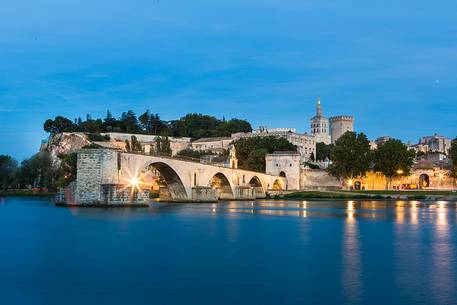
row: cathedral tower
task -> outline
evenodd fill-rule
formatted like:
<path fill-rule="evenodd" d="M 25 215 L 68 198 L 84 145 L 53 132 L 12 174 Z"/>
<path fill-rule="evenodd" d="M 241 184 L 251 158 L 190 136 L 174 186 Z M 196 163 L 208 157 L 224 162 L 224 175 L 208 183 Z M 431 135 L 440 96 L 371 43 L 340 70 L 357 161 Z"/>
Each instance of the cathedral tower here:
<path fill-rule="evenodd" d="M 322 142 L 326 144 L 330 144 L 331 142 L 329 121 L 325 116 L 324 118 L 321 104 L 320 97 L 318 97 L 316 115 L 310 120 L 311 126 L 311 132 L 314 136 L 315 138 L 315 142 L 318 143 Z"/>

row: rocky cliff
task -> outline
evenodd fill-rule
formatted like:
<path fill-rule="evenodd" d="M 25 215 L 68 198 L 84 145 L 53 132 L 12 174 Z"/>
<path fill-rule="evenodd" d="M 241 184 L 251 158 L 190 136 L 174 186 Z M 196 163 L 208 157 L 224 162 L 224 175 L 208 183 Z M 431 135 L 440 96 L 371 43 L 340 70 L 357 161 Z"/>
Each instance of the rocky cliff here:
<path fill-rule="evenodd" d="M 90 142 L 86 134 L 80 133 L 61 133 L 59 134 L 51 135 L 48 139 L 47 143 L 43 144 L 41 148 L 42 151 L 48 151 L 55 158 L 60 154 L 67 154 L 73 152 L 80 149 L 84 146 L 91 143 Z"/>

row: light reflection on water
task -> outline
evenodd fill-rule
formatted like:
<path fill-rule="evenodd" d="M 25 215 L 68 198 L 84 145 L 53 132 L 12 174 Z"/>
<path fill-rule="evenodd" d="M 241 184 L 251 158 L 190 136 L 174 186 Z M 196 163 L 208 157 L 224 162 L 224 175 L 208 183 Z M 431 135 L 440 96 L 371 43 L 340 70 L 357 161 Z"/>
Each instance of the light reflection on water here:
<path fill-rule="evenodd" d="M 359 244 L 359 235 L 356 217 L 354 217 L 355 205 L 354 201 L 348 201 L 346 211 L 347 217 L 344 225 L 343 252 L 342 281 L 343 285 L 343 289 L 342 289 L 344 297 L 349 304 L 358 304 L 361 300 L 361 293 L 363 282 L 361 278 L 360 253 Z"/>
<path fill-rule="evenodd" d="M 456 281 L 457 263 L 455 246 L 457 242 L 456 230 L 457 212 L 456 202 L 438 201 L 312 201 L 232 201 L 203 204 L 155 204 L 149 208 L 113 209 L 56 208 L 44 200 L 4 199 L 0 207 L 0 294 L 5 304 L 148 304 L 152 303 L 163 304 L 304 304 L 454 304 L 457 299 Z M 65 287 L 72 287 L 72 293 L 65 293 Z"/>

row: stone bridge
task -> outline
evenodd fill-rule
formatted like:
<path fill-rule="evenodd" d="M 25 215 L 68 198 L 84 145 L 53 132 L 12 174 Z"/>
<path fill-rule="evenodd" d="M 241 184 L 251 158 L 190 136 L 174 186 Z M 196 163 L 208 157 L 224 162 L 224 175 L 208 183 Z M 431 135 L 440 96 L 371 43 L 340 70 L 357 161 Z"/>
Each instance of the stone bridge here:
<path fill-rule="evenodd" d="M 287 188 L 287 179 L 283 177 L 245 170 L 217 166 L 173 158 L 130 153 L 107 149 L 82 149 L 78 153 L 77 177 L 75 195 L 73 204 L 124 204 L 133 202 L 137 203 L 149 200 L 149 193 L 152 187 L 154 174 L 160 174 L 160 199 L 166 201 L 216 201 L 220 199 L 237 200 L 264 198 L 269 190 L 282 190 Z"/>

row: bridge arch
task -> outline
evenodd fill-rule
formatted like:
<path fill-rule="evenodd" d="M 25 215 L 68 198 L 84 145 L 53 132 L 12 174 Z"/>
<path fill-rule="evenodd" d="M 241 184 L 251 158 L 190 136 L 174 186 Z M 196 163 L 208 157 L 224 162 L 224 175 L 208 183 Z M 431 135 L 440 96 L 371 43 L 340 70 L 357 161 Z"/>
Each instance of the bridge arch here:
<path fill-rule="evenodd" d="M 156 162 L 152 161 L 147 164 L 146 168 L 149 170 L 152 168 L 158 171 L 163 179 L 163 181 L 166 185 L 171 199 L 176 200 L 187 200 L 188 196 L 186 189 L 180 177 L 177 173 L 170 165 L 163 162 Z"/>
<path fill-rule="evenodd" d="M 252 187 L 263 187 L 261 180 L 257 176 L 253 176 L 249 181 L 249 185 Z"/>
<path fill-rule="evenodd" d="M 218 199 L 234 199 L 234 194 L 232 186 L 229 179 L 228 179 L 226 175 L 220 172 L 217 172 L 211 177 L 207 185 L 217 190 L 218 194 Z"/>
<path fill-rule="evenodd" d="M 273 190 L 283 190 L 284 188 L 280 180 L 278 179 L 276 179 L 273 184 L 272 187 Z"/>
<path fill-rule="evenodd" d="M 266 188 L 264 187 L 264 183 L 262 183 L 262 181 L 258 176 L 254 175 L 249 181 L 249 186 L 253 188 L 255 192 L 255 197 L 258 198 L 265 198 L 266 196 Z"/>

